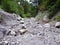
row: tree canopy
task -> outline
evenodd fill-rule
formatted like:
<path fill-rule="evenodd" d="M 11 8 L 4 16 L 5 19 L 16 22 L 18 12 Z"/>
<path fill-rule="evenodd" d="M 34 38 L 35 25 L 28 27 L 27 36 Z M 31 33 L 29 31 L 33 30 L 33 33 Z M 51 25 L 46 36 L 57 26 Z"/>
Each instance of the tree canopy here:
<path fill-rule="evenodd" d="M 29 2 L 22 0 L 0 0 L 0 8 L 1 8 L 6 11 L 10 13 L 14 13 L 18 14 L 22 17 L 35 17 L 38 11 L 39 10 L 43 12 L 47 10 L 49 12 L 49 16 L 48 16 L 50 20 L 53 16 L 55 16 L 56 13 L 60 11 L 60 0 L 38 0 L 38 6 L 34 6 L 31 4 L 29 4 Z M 20 5 L 17 3 L 20 2 Z"/>

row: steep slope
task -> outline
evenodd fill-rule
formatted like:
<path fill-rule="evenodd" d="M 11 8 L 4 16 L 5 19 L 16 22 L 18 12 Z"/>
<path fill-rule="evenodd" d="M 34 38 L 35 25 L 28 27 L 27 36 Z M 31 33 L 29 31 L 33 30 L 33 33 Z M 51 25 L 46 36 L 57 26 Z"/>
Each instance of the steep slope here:
<path fill-rule="evenodd" d="M 0 24 L 0 45 L 60 45 L 60 28 L 55 28 L 55 25 L 54 27 L 55 23 L 55 22 L 43 24 L 40 22 L 36 21 L 36 19 L 34 18 L 22 18 L 18 16 L 18 18 L 15 13 L 15 15 L 11 14 L 8 13 L 1 10 L 0 9 L 0 13 L 3 18 L 4 16 L 3 21 L 5 21 L 5 23 L 1 24 L 2 22 Z M 53 23 L 54 25 L 52 25 Z M 2 12 L 1 13 L 1 11 L 2 11 Z M 14 18 L 14 16 L 15 16 L 15 17 Z M 4 25 L 3 26 L 3 24 L 4 24 Z"/>

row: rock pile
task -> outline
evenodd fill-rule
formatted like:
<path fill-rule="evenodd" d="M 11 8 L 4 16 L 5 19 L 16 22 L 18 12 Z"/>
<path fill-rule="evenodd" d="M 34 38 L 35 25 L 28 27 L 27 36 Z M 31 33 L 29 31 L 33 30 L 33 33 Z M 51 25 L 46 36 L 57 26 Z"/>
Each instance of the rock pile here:
<path fill-rule="evenodd" d="M 60 45 L 60 28 L 56 28 L 55 26 L 50 26 L 53 24 L 55 23 L 50 24 L 50 23 L 43 24 L 40 22 L 39 24 L 39 22 L 34 19 L 36 18 L 21 18 L 20 16 L 16 16 L 16 14 L 10 14 L 1 10 L 0 13 L 3 19 L 2 23 L 0 23 L 0 45 Z"/>

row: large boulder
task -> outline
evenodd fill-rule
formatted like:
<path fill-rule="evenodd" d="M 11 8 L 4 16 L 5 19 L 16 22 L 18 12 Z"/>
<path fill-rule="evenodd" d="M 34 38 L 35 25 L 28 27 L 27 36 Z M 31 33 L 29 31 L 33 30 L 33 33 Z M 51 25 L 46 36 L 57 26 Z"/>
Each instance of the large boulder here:
<path fill-rule="evenodd" d="M 6 30 L 7 31 L 5 28 L 1 28 L 0 26 L 0 41 L 3 39 L 6 34 Z"/>
<path fill-rule="evenodd" d="M 1 19 L 0 20 L 0 24 L 5 25 L 9 25 L 9 26 L 17 24 L 21 19 L 22 18 L 18 15 L 14 13 L 10 13 L 3 11 L 5 10 L 0 9 L 0 15 Z"/>
<path fill-rule="evenodd" d="M 1 9 L 0 10 L 0 14 L 4 19 L 9 20 L 15 20 L 19 18 L 19 19 L 22 18 L 18 15 L 14 13 L 11 14 L 11 13 L 6 12 Z"/>
<path fill-rule="evenodd" d="M 60 22 L 56 22 L 55 26 L 56 28 L 60 28 Z"/>

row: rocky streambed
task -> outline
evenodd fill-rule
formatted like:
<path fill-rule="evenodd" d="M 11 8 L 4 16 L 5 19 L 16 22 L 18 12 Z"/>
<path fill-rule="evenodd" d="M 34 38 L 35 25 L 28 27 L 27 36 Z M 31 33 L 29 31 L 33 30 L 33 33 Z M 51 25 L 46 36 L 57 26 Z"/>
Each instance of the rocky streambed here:
<path fill-rule="evenodd" d="M 60 45 L 60 28 L 56 28 L 55 26 L 55 22 L 47 23 L 43 24 L 42 22 L 35 21 L 37 20 L 34 18 L 22 18 L 19 16 L 15 14 L 10 14 L 1 10 L 0 13 L 0 14 L 2 17 L 2 19 L 0 23 L 0 45 Z"/>

